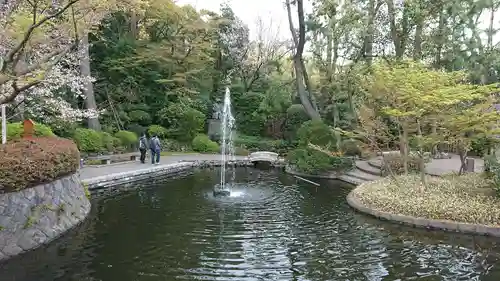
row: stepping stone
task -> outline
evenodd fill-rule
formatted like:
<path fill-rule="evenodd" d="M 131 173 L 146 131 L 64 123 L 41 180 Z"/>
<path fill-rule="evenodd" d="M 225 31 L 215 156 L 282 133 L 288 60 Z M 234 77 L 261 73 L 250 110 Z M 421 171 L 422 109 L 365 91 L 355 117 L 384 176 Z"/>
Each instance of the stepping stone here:
<path fill-rule="evenodd" d="M 369 181 L 377 180 L 382 178 L 381 176 L 370 174 L 362 171 L 358 169 L 356 169 L 346 173 L 347 176 L 354 177 L 362 180 Z"/>
<path fill-rule="evenodd" d="M 350 183 L 354 185 L 359 185 L 363 183 L 367 182 L 367 181 L 354 177 L 347 175 L 342 175 L 337 178 L 348 183 Z"/>
<path fill-rule="evenodd" d="M 371 159 L 367 161 L 370 166 L 372 166 L 372 167 L 380 170 L 382 166 L 382 160 L 380 159 Z"/>
<path fill-rule="evenodd" d="M 369 164 L 368 161 L 356 161 L 356 167 L 363 172 L 374 175 L 379 176 L 381 176 L 382 173 L 380 169 L 378 168 L 376 168 Z"/>

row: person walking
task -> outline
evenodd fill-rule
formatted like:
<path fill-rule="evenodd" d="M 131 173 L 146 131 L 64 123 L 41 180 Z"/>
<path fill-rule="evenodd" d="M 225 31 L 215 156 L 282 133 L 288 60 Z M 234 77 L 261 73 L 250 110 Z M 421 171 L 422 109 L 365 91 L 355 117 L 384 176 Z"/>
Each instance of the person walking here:
<path fill-rule="evenodd" d="M 147 150 L 147 140 L 146 135 L 147 134 L 143 133 L 139 140 L 139 144 L 140 158 L 141 163 L 144 164 L 145 162 Z"/>
<path fill-rule="evenodd" d="M 158 139 L 157 135 L 153 135 L 153 136 L 150 140 L 150 146 L 151 154 L 152 164 L 159 164 L 160 159 L 161 145 L 159 138 Z"/>

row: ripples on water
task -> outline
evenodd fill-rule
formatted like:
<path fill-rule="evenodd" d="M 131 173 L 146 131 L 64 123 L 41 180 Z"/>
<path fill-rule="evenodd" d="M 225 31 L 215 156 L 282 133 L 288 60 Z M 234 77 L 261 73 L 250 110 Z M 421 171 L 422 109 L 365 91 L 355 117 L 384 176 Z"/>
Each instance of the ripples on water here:
<path fill-rule="evenodd" d="M 0 265 L 0 281 L 111 281 L 232 280 L 236 281 L 257 280 L 462 280 L 500 280 L 499 251 L 494 239 L 478 238 L 412 229 L 378 221 L 352 211 L 344 200 L 350 188 L 337 183 L 325 184 L 318 188 L 300 183 L 278 172 L 267 172 L 241 168 L 237 172 L 236 182 L 232 186 L 233 196 L 221 199 L 212 197 L 212 187 L 219 181 L 217 171 L 205 170 L 185 178 L 154 184 L 144 184 L 130 190 L 95 196 L 93 213 L 85 223 L 64 237 L 47 246 Z"/>

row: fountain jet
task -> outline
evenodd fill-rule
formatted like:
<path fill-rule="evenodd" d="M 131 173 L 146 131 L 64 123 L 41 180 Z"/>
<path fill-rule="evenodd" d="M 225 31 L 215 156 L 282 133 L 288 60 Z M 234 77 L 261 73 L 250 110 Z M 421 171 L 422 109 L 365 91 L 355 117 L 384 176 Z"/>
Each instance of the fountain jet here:
<path fill-rule="evenodd" d="M 228 167 L 228 162 L 234 163 L 234 158 L 233 131 L 235 124 L 235 120 L 232 114 L 231 109 L 230 89 L 227 85 L 225 89 L 224 103 L 222 108 L 222 112 L 221 132 L 222 136 L 221 141 L 221 164 L 220 185 L 216 186 L 213 191 L 214 196 L 230 196 L 231 192 L 230 188 L 227 184 L 226 179 L 226 171 Z M 235 171 L 233 166 L 232 172 L 233 172 L 232 180 L 234 180 L 234 175 Z"/>

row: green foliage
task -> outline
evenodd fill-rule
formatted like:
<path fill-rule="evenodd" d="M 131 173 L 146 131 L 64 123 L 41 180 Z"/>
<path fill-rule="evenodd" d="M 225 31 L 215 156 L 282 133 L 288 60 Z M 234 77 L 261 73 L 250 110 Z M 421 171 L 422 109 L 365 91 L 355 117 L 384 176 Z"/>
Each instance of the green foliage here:
<path fill-rule="evenodd" d="M 285 154 L 289 149 L 293 147 L 290 143 L 284 140 L 277 140 L 267 139 L 260 137 L 256 136 L 238 135 L 234 141 L 234 145 L 241 148 L 245 149 L 251 152 L 260 151 L 270 151 L 275 152 L 281 154 Z"/>
<path fill-rule="evenodd" d="M 103 151 L 108 152 L 114 152 L 115 150 L 119 145 L 117 147 L 117 144 L 121 144 L 119 139 L 118 139 L 114 137 L 110 134 L 106 132 L 99 132 L 99 133 L 101 136 L 102 145 L 101 146 Z"/>
<path fill-rule="evenodd" d="M 77 127 L 77 124 L 63 121 L 57 121 L 59 122 L 54 122 L 50 124 L 50 126 L 54 134 L 60 137 L 65 138 L 71 138 L 74 134 Z"/>
<path fill-rule="evenodd" d="M 192 147 L 194 151 L 204 153 L 216 153 L 220 152 L 220 150 L 219 145 L 215 142 L 211 140 L 210 140 L 208 136 L 203 134 L 199 134 L 193 139 L 192 143 Z"/>
<path fill-rule="evenodd" d="M 483 138 L 476 138 L 471 141 L 471 152 L 472 152 L 477 156 L 481 157 L 485 156 L 488 152 L 488 151 L 494 147 L 495 142 L 496 141 L 491 138 L 481 137 Z"/>
<path fill-rule="evenodd" d="M 159 116 L 163 124 L 168 130 L 168 135 L 177 140 L 184 142 L 189 142 L 198 134 L 204 131 L 205 123 L 205 114 L 182 103 L 179 104 L 173 103 L 160 111 Z"/>
<path fill-rule="evenodd" d="M 103 146 L 103 135 L 99 132 L 89 129 L 79 128 L 74 131 L 73 139 L 76 143 L 80 151 L 85 152 L 96 153 L 101 151 Z"/>
<path fill-rule="evenodd" d="M 362 143 L 356 140 L 352 139 L 346 139 L 341 142 L 341 147 L 340 149 L 344 155 L 349 156 L 362 156 L 362 152 L 361 147 Z"/>
<path fill-rule="evenodd" d="M 151 124 L 152 120 L 152 119 L 149 113 L 146 112 L 141 110 L 134 110 L 130 112 L 129 111 L 128 116 L 129 118 L 131 123 L 136 123 L 144 126 L 145 125 Z"/>
<path fill-rule="evenodd" d="M 115 137 L 121 141 L 119 142 L 123 145 L 122 146 L 128 149 L 135 149 L 135 148 L 138 144 L 138 136 L 133 132 L 121 130 L 115 133 Z"/>
<path fill-rule="evenodd" d="M 148 127 L 148 134 L 151 136 L 156 135 L 161 139 L 166 139 L 168 135 L 168 130 L 163 127 L 159 125 L 152 125 Z"/>
<path fill-rule="evenodd" d="M 325 149 L 330 150 L 336 150 L 336 136 L 328 125 L 323 122 L 319 120 L 310 120 L 302 124 L 297 133 L 298 145 L 304 147 L 308 145 L 309 143 L 320 146 Z"/>
<path fill-rule="evenodd" d="M 7 123 L 7 139 L 9 140 L 13 140 L 18 139 L 23 137 L 24 130 L 22 122 L 17 122 L 15 123 Z M 39 123 L 35 123 L 34 126 L 34 136 L 41 137 L 53 137 L 56 135 L 52 132 L 51 128 L 43 124 Z M 0 130 L 1 128 L 1 123 L 0 125 Z"/>
<path fill-rule="evenodd" d="M 496 156 L 494 155 L 489 155 L 484 158 L 484 170 L 486 175 L 488 179 L 490 179 L 495 190 L 498 196 L 500 196 L 500 164 Z"/>
<path fill-rule="evenodd" d="M 355 162 L 352 158 L 340 156 L 333 156 L 323 152 L 307 147 L 305 148 L 298 148 L 293 150 L 287 155 L 287 159 L 294 170 L 308 174 L 318 174 L 331 171 L 340 172 L 352 169 L 355 165 Z"/>
<path fill-rule="evenodd" d="M 286 140 L 291 141 L 295 141 L 296 139 L 297 131 L 303 123 L 309 120 L 309 118 L 306 113 L 302 104 L 293 104 L 287 109 L 286 114 L 286 118 L 284 130 L 284 136 Z"/>

